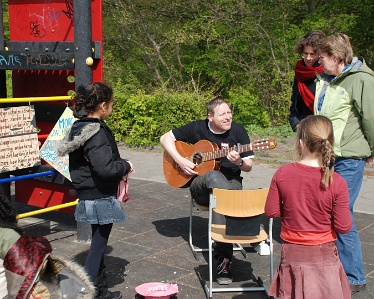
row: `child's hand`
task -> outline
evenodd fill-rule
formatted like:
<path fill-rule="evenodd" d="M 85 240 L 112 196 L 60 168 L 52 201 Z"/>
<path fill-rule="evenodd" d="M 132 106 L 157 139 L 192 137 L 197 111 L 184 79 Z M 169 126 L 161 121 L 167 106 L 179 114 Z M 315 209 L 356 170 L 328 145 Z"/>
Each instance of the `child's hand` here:
<path fill-rule="evenodd" d="M 134 167 L 131 161 L 128 160 L 127 162 L 129 163 L 131 168 L 130 169 L 129 173 L 135 173 Z"/>

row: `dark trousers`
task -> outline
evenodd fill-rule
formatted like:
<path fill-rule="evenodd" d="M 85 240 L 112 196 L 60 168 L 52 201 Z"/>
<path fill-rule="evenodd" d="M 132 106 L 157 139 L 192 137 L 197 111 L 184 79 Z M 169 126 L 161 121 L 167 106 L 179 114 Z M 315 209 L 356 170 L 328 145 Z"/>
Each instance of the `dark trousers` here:
<path fill-rule="evenodd" d="M 242 185 L 241 180 L 228 180 L 222 173 L 218 171 L 213 170 L 201 176 L 196 177 L 192 182 L 190 186 L 190 192 L 192 197 L 197 204 L 208 206 L 209 204 L 209 196 L 212 191 L 212 189 L 217 188 L 231 190 L 242 190 Z M 214 250 L 214 257 L 219 260 L 223 258 L 229 258 L 231 261 L 233 254 L 233 244 L 216 242 Z M 212 223 L 219 224 L 225 224 L 226 220 L 224 216 L 220 214 L 213 212 Z"/>
<path fill-rule="evenodd" d="M 90 249 L 85 264 L 85 268 L 88 274 L 93 280 L 97 278 L 100 272 L 105 268 L 104 261 L 104 255 L 106 250 L 109 237 L 113 224 L 109 223 L 104 225 L 94 224 L 91 225 L 92 233 L 92 239 Z"/>

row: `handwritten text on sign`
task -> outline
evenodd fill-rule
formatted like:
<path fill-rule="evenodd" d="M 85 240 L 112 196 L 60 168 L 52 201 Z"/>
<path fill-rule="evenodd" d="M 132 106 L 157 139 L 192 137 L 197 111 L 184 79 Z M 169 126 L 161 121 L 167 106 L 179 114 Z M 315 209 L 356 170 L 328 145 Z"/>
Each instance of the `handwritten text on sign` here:
<path fill-rule="evenodd" d="M 31 167 L 40 164 L 39 147 L 36 128 L 35 113 L 33 106 L 20 106 L 22 107 L 0 108 L 0 172 L 4 172 Z"/>
<path fill-rule="evenodd" d="M 37 133 L 36 128 L 35 115 L 35 111 L 33 106 L 22 106 L 20 107 L 16 107 L 4 108 L 0 109 L 0 137 L 12 136 L 17 135 L 24 134 Z"/>
<path fill-rule="evenodd" d="M 73 115 L 73 111 L 67 107 L 57 122 L 44 143 L 40 150 L 41 158 L 47 162 L 64 176 L 71 181 L 69 169 L 69 159 L 68 155 L 61 157 L 57 155 L 57 149 L 59 144 L 65 135 L 67 131 L 76 120 Z"/>

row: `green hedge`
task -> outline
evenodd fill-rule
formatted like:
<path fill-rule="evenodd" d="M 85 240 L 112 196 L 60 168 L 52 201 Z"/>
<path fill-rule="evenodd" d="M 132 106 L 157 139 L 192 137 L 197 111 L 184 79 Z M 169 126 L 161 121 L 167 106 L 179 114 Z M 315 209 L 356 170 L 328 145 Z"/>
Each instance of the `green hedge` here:
<path fill-rule="evenodd" d="M 160 136 L 169 130 L 183 125 L 191 121 L 205 118 L 206 114 L 205 104 L 212 98 L 211 94 L 197 95 L 191 92 L 173 92 L 159 91 L 152 94 L 146 94 L 142 91 L 138 91 L 129 96 L 122 92 L 122 94 L 115 92 L 115 101 L 112 116 L 107 120 L 108 124 L 112 129 L 117 140 L 135 146 L 150 146 L 159 144 L 159 140 Z M 252 95 L 244 89 L 241 88 L 228 92 L 227 100 L 232 106 L 234 114 L 233 119 L 245 126 L 254 125 L 261 127 L 266 127 L 270 126 L 270 121 L 265 109 L 259 102 L 258 98 Z"/>

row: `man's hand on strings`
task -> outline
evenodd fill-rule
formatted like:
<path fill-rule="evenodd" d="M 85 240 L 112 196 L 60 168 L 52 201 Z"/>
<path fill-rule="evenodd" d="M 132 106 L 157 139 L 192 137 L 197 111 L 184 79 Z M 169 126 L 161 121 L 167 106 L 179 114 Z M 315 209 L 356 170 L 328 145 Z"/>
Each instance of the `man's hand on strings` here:
<path fill-rule="evenodd" d="M 242 160 L 242 159 L 240 155 L 237 151 L 233 150 L 228 153 L 227 158 L 230 162 L 236 165 L 238 165 Z"/>
<path fill-rule="evenodd" d="M 190 175 L 198 175 L 198 171 L 197 173 L 194 169 L 196 166 L 194 163 L 187 159 L 188 158 L 181 157 L 178 161 L 177 163 L 179 167 L 185 174 Z"/>

